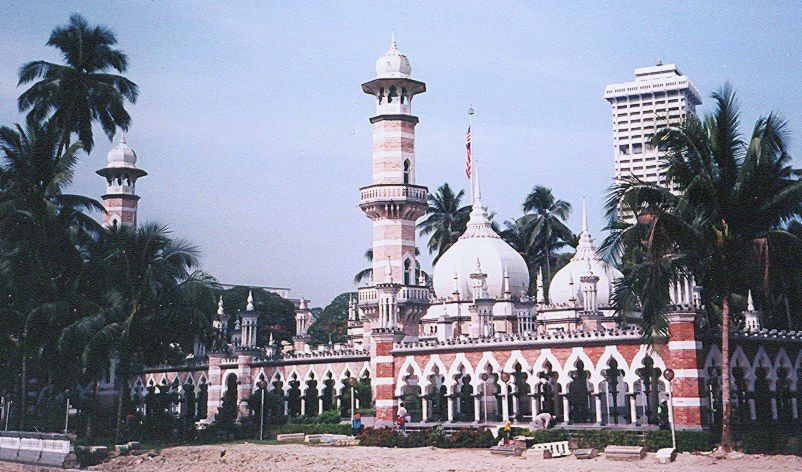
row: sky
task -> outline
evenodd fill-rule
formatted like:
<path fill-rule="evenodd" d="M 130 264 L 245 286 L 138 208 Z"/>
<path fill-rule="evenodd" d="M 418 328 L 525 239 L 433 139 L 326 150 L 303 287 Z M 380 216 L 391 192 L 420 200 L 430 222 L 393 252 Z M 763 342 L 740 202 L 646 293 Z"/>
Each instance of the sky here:
<path fill-rule="evenodd" d="M 614 174 L 610 109 L 602 94 L 607 84 L 633 80 L 633 69 L 661 61 L 676 64 L 704 96 L 700 113 L 709 111 L 711 93 L 730 80 L 739 94 L 745 131 L 759 115 L 777 110 L 790 122 L 793 156 L 802 156 L 802 3 L 798 2 L 389 2 L 109 2 L 4 0 L 0 26 L 0 125 L 23 121 L 16 108 L 18 66 L 29 60 L 60 61 L 57 51 L 44 45 L 51 30 L 75 12 L 112 29 L 131 63 L 126 75 L 140 86 L 140 99 L 129 109 L 134 122 L 126 138 L 149 175 L 138 182 L 140 220 L 168 224 L 176 237 L 185 238 L 200 247 L 202 268 L 223 283 L 286 287 L 320 307 L 340 293 L 354 289 L 352 276 L 367 265 L 362 256 L 371 243 L 371 225 L 358 208 L 358 187 L 370 184 L 372 99 L 359 86 L 375 77 L 374 61 L 388 49 L 392 32 L 411 62 L 413 77 L 427 83 L 427 93 L 415 97 L 417 182 L 433 189 L 445 182 L 466 190 L 464 139 L 469 104 L 474 106 L 473 133 L 474 153 L 481 165 L 483 200 L 500 221 L 520 216 L 522 200 L 534 185 L 544 185 L 575 207 L 568 225 L 579 231 L 582 197 L 587 199 L 591 231 L 601 239 L 604 195 Z M 82 158 L 70 192 L 101 197 L 105 182 L 93 172 L 104 165 L 106 153 L 113 146 L 97 131 L 93 153 Z M 423 240 L 419 239 L 424 267 L 432 264 Z"/>

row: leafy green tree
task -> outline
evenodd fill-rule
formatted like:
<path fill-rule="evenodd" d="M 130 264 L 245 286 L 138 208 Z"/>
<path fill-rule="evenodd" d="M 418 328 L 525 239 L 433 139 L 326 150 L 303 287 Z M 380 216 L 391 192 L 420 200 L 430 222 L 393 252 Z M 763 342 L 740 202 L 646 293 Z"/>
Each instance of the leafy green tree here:
<path fill-rule="evenodd" d="M 276 294 L 260 288 L 252 289 L 246 286 L 236 286 L 222 292 L 225 309 L 227 313 L 233 314 L 245 311 L 248 295 L 252 290 L 255 310 L 259 313 L 257 324 L 257 344 L 266 346 L 272 333 L 275 342 L 290 341 L 295 334 L 295 308 L 292 302 Z M 233 322 L 228 324 L 231 330 L 235 327 Z"/>
<path fill-rule="evenodd" d="M 773 114 L 759 118 L 746 141 L 740 131 L 739 112 L 733 89 L 727 84 L 713 96 L 716 109 L 702 120 L 691 114 L 680 123 L 669 123 L 655 138 L 655 144 L 665 150 L 666 186 L 630 178 L 612 187 L 607 205 L 611 234 L 603 245 L 613 259 L 625 260 L 627 266 L 624 279 L 617 284 L 614 302 L 619 311 L 629 310 L 631 303 L 638 303 L 642 315 L 641 322 L 647 341 L 669 335 L 666 314 L 670 302 L 669 287 L 678 277 L 690 273 L 702 287 L 702 302 L 708 309 L 711 322 L 721 326 L 723 427 L 722 446 L 732 446 L 730 390 L 730 335 L 734 305 L 750 290 L 765 294 L 770 287 L 771 261 L 800 246 L 800 239 L 784 228 L 787 223 L 799 217 L 802 212 L 802 183 L 787 151 L 787 123 Z M 633 221 L 618 220 L 619 204 L 623 214 L 637 215 Z"/>
<path fill-rule="evenodd" d="M 417 225 L 422 236 L 431 235 L 427 245 L 430 253 L 436 253 L 434 263 L 455 243 L 461 234 L 465 231 L 471 209 L 469 205 L 461 206 L 461 202 L 464 195 L 463 189 L 455 193 L 448 183 L 443 183 L 434 194 L 429 194 L 427 198 L 429 205 L 426 214 L 426 218 Z"/>
<path fill-rule="evenodd" d="M 63 192 L 72 179 L 81 144 L 77 142 L 61 153 L 59 149 L 59 129 L 51 122 L 40 123 L 29 117 L 24 129 L 19 124 L 14 128 L 0 127 L 0 273 L 0 286 L 4 287 L 7 303 L 0 304 L 8 358 L 4 359 L 12 372 L 20 372 L 16 382 L 18 427 L 24 428 L 28 408 L 26 391 L 29 363 L 33 355 L 53 359 L 54 338 L 59 328 L 76 317 L 76 306 L 82 298 L 76 295 L 76 284 L 84 262 L 78 245 L 92 239 L 102 229 L 85 211 L 103 209 L 96 200 Z M 42 370 L 41 375 L 58 374 L 59 370 Z M 5 385 L 9 385 L 10 378 L 6 376 Z"/>
<path fill-rule="evenodd" d="M 330 342 L 337 343 L 345 342 L 347 338 L 348 304 L 351 297 L 355 298 L 357 294 L 353 292 L 347 292 L 339 295 L 332 300 L 320 313 L 309 328 L 308 333 L 311 339 L 310 342 L 314 345 L 324 345 Z"/>
<path fill-rule="evenodd" d="M 72 14 L 68 25 L 55 28 L 46 44 L 60 50 L 65 64 L 57 64 L 41 60 L 29 62 L 19 67 L 19 86 L 34 82 L 18 99 L 18 107 L 21 112 L 29 111 L 29 115 L 39 122 L 48 118 L 61 130 L 60 151 L 69 147 L 70 137 L 73 133 L 77 134 L 88 154 L 94 147 L 92 127 L 96 121 L 111 141 L 117 129 L 127 130 L 132 119 L 124 107 L 126 101 L 135 104 L 138 94 L 138 85 L 121 75 L 113 74 L 108 71 L 126 72 L 129 58 L 121 51 L 112 47 L 118 43 L 114 34 L 108 27 L 92 26 L 80 15 Z"/>

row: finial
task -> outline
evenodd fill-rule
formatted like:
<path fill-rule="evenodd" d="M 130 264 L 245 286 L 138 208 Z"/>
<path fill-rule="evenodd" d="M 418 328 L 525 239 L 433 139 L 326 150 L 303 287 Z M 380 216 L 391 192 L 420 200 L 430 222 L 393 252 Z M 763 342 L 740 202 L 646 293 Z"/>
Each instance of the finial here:
<path fill-rule="evenodd" d="M 220 315 L 224 315 L 224 307 L 222 294 L 219 299 L 217 313 Z"/>
<path fill-rule="evenodd" d="M 271 346 L 274 344 L 273 332 L 271 330 L 269 338 L 268 345 Z"/>
<path fill-rule="evenodd" d="M 748 304 L 747 311 L 751 312 L 755 311 L 755 309 L 751 292 L 751 288 L 748 292 L 747 303 Z"/>
<path fill-rule="evenodd" d="M 476 112 L 475 111 L 472 106 L 472 104 L 470 104 L 468 110 L 468 115 L 472 115 Z"/>
<path fill-rule="evenodd" d="M 393 50 L 397 49 L 397 47 L 395 35 L 394 31 L 392 32 L 391 41 L 391 50 Z"/>
<path fill-rule="evenodd" d="M 569 285 L 573 286 L 574 284 L 574 282 L 573 273 L 569 273 Z"/>
<path fill-rule="evenodd" d="M 246 311 L 252 311 L 254 310 L 252 290 L 250 290 L 248 295 L 247 302 Z"/>
<path fill-rule="evenodd" d="M 122 130 L 121 135 L 120 144 L 126 144 L 126 134 L 125 130 Z"/>
<path fill-rule="evenodd" d="M 476 263 L 477 273 L 481 273 L 482 271 L 480 260 L 477 256 Z"/>
<path fill-rule="evenodd" d="M 586 202 L 585 198 L 583 196 L 582 203 L 582 232 L 587 233 L 589 232 L 587 213 Z"/>

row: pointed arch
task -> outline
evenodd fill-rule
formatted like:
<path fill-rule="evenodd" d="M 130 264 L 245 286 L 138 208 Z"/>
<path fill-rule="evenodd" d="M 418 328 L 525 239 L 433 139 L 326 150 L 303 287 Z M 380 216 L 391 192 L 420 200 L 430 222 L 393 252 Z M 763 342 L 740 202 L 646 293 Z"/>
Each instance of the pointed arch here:
<path fill-rule="evenodd" d="M 597 389 L 600 382 L 604 381 L 604 372 L 608 367 L 610 360 L 616 360 L 619 369 L 627 369 L 628 364 L 623 356 L 615 345 L 607 345 L 596 364 L 595 369 L 592 371 L 590 381 L 595 385 Z"/>
<path fill-rule="evenodd" d="M 767 371 L 766 377 L 770 382 L 771 389 L 773 390 L 777 377 L 774 365 L 765 350 L 763 346 L 760 346 L 756 352 L 752 366 L 752 370 L 756 377 L 757 369 L 762 368 Z"/>
<path fill-rule="evenodd" d="M 751 391 L 754 387 L 755 375 L 751 364 L 742 347 L 740 345 L 736 347 L 731 356 L 730 365 L 730 378 L 734 385 L 735 380 L 734 369 L 740 367 L 744 369 L 744 378 L 747 383 L 747 388 Z"/>
<path fill-rule="evenodd" d="M 474 377 L 474 371 L 469 361 L 466 357 L 464 353 L 461 352 L 456 354 L 455 358 L 448 370 L 444 384 L 450 389 L 454 385 L 456 384 L 454 377 L 458 372 L 461 365 L 464 369 L 464 373 L 472 378 Z"/>
<path fill-rule="evenodd" d="M 440 375 L 446 376 L 448 371 L 445 365 L 440 358 L 438 354 L 432 354 L 425 366 L 423 370 L 423 374 L 421 382 L 421 385 L 424 389 L 430 386 L 430 382 L 429 378 L 434 374 L 434 367 L 437 367 Z"/>
<path fill-rule="evenodd" d="M 474 372 L 480 373 L 476 375 L 472 375 L 472 379 L 471 384 L 475 386 L 475 387 L 480 385 L 484 382 L 479 378 L 479 374 L 485 371 L 485 369 L 489 364 L 492 368 L 492 371 L 496 372 L 500 374 L 502 369 L 500 364 L 495 357 L 492 352 L 484 352 L 481 358 L 475 367 Z"/>
<path fill-rule="evenodd" d="M 550 363 L 553 371 L 561 375 L 562 369 L 562 365 L 552 352 L 550 348 L 545 348 L 541 350 L 541 351 L 533 366 L 533 373 L 536 374 L 542 370 L 546 362 Z"/>
<path fill-rule="evenodd" d="M 634 391 L 635 382 L 639 380 L 637 369 L 642 368 L 644 359 L 648 356 L 653 360 L 653 367 L 665 371 L 666 367 L 665 363 L 659 354 L 646 345 L 641 345 L 639 350 L 633 358 L 632 362 L 628 366 L 624 379 L 631 390 L 629 391 Z M 666 381 L 661 375 L 659 379 L 660 383 L 663 384 L 666 389 L 668 388 Z"/>
<path fill-rule="evenodd" d="M 400 397 L 403 393 L 404 379 L 408 375 L 408 371 L 411 367 L 413 375 L 417 376 L 419 380 L 419 385 L 422 384 L 422 371 L 413 356 L 408 356 L 402 364 L 398 372 L 398 376 L 396 382 L 395 395 Z"/>
<path fill-rule="evenodd" d="M 787 377 L 790 382 L 790 388 L 795 391 L 797 383 L 798 377 L 796 370 L 793 365 L 787 352 L 784 347 L 780 347 L 775 357 L 774 367 L 775 381 L 779 378 L 777 371 L 781 368 L 785 368 L 787 371 Z"/>
<path fill-rule="evenodd" d="M 595 365 L 586 353 L 582 347 L 574 347 L 571 353 L 563 366 L 563 370 L 560 375 L 560 379 L 557 380 L 562 384 L 563 388 L 566 388 L 571 379 L 570 372 L 575 368 L 577 361 L 581 360 L 584 365 L 584 369 L 592 374 L 596 368 Z M 597 388 L 597 384 L 591 381 L 594 387 Z"/>
<path fill-rule="evenodd" d="M 529 363 L 525 358 L 520 350 L 512 350 L 504 366 L 504 371 L 509 372 L 513 370 L 516 363 L 520 364 L 523 371 L 530 373 L 531 367 Z"/>

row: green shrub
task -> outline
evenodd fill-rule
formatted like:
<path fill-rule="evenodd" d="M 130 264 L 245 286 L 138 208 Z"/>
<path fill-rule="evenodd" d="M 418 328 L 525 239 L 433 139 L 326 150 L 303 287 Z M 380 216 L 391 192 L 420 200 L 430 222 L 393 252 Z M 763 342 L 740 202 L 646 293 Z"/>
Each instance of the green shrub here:
<path fill-rule="evenodd" d="M 442 448 L 487 448 L 495 445 L 496 441 L 492 434 L 489 430 L 475 430 L 469 429 L 459 430 L 448 436 L 442 433 L 442 428 L 409 432 L 406 436 L 391 428 L 370 428 L 364 430 L 359 436 L 360 444 L 365 446 L 411 448 L 431 446 Z"/>
<path fill-rule="evenodd" d="M 526 435 L 533 437 L 536 443 L 546 443 L 551 442 L 564 441 L 568 440 L 568 431 L 563 429 L 548 429 L 546 430 L 542 430 L 530 431 L 530 434 Z"/>
<path fill-rule="evenodd" d="M 323 412 L 317 416 L 317 423 L 324 424 L 336 424 L 340 423 L 341 419 L 340 412 L 337 410 L 328 410 Z"/>
<path fill-rule="evenodd" d="M 677 452 L 685 452 L 708 451 L 712 450 L 715 446 L 716 439 L 710 432 L 704 431 L 681 431 L 676 431 Z M 670 431 L 661 430 L 659 431 L 649 431 L 644 434 L 644 445 L 648 450 L 653 452 L 663 448 L 667 448 L 672 446 L 671 435 Z"/>
<path fill-rule="evenodd" d="M 786 440 L 785 438 L 780 438 L 776 432 L 769 430 L 753 430 L 743 435 L 742 442 L 742 446 L 745 453 L 772 453 L 779 452 L 778 449 L 782 449 Z"/>

